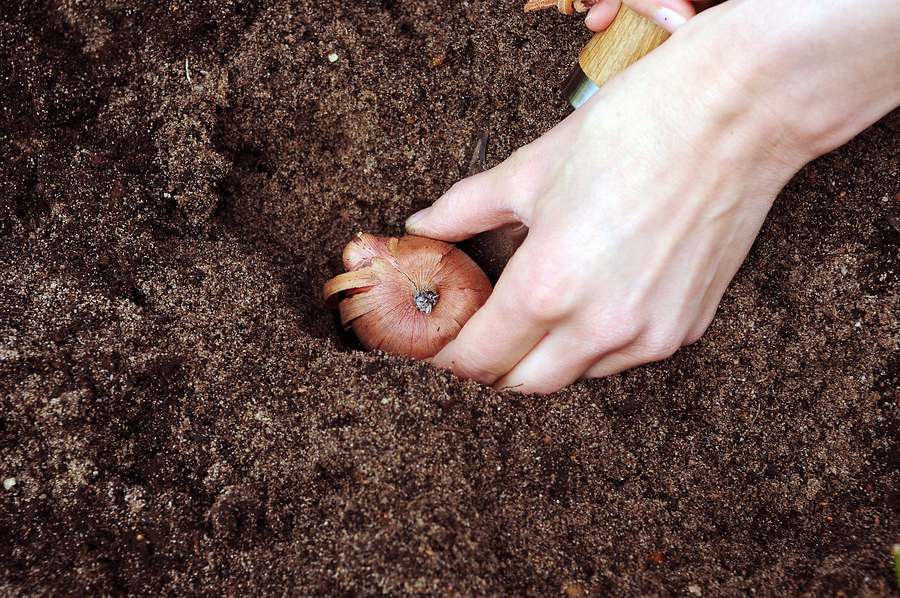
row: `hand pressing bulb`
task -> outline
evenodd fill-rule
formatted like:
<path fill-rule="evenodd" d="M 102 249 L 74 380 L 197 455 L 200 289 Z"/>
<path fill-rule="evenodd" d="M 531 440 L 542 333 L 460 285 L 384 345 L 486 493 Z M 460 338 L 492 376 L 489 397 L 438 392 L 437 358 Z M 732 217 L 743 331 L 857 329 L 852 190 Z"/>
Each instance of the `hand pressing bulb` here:
<path fill-rule="evenodd" d="M 896 34 L 900 5 L 896 0 L 875 0 L 863 11 L 852 0 L 729 1 L 688 21 L 662 46 L 602 86 L 598 93 L 561 123 L 493 168 L 457 183 L 434 204 L 407 220 L 407 232 L 453 242 L 508 225 L 525 225 L 528 236 L 509 261 L 487 302 L 431 362 L 458 375 L 519 392 L 550 393 L 583 377 L 602 377 L 670 356 L 682 346 L 698 340 L 712 320 L 726 288 L 746 256 L 778 191 L 804 163 L 839 146 L 900 103 L 900 38 Z M 691 6 L 669 1 L 644 3 L 643 15 L 654 7 Z M 590 9 L 594 12 L 619 3 L 603 1 Z"/>

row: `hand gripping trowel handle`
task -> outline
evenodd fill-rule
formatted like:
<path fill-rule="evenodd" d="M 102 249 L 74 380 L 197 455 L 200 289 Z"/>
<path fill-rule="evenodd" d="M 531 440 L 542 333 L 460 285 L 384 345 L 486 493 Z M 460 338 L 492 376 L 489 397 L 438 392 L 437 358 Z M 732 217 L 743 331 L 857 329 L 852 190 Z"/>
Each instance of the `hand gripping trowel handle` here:
<path fill-rule="evenodd" d="M 667 31 L 623 4 L 612 24 L 604 31 L 596 34 L 581 51 L 578 62 L 565 86 L 564 92 L 572 107 L 577 108 L 589 99 L 605 82 L 637 61 L 664 42 L 669 36 Z"/>

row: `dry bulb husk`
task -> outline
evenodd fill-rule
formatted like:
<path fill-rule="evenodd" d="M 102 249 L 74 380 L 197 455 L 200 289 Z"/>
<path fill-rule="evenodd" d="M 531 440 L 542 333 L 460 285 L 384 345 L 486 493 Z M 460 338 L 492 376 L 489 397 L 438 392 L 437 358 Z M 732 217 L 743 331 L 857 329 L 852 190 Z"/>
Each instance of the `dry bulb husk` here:
<path fill-rule="evenodd" d="M 587 12 L 592 6 L 600 1 L 598 0 L 528 0 L 524 8 L 525 12 L 530 12 L 550 8 L 555 6 L 560 12 L 567 15 L 571 15 L 576 12 L 581 13 Z"/>
<path fill-rule="evenodd" d="M 323 293 L 327 302 L 338 305 L 342 324 L 352 328 L 364 347 L 422 359 L 433 356 L 457 335 L 464 324 L 487 299 L 493 288 L 482 270 L 463 252 L 451 244 L 418 236 L 380 237 L 360 232 L 343 250 L 343 264 L 347 271 L 325 283 Z"/>

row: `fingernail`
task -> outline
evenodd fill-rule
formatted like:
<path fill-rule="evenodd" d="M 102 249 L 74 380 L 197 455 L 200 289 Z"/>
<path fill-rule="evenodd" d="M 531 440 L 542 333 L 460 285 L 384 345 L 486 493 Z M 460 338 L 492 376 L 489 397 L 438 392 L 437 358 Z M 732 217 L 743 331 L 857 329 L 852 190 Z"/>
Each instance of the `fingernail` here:
<path fill-rule="evenodd" d="M 666 7 L 662 7 L 654 13 L 652 18 L 654 22 L 668 31 L 673 32 L 687 21 L 686 18 L 671 8 Z"/>
<path fill-rule="evenodd" d="M 416 226 L 426 219 L 430 212 L 432 208 L 428 207 L 415 213 L 408 218 L 405 222 L 405 226 L 407 230 L 414 230 Z"/>

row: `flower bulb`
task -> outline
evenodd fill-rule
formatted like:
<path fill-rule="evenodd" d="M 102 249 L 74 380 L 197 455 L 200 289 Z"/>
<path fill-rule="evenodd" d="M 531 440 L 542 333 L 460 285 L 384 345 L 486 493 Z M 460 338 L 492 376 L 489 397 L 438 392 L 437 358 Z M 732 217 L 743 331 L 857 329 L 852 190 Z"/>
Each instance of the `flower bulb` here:
<path fill-rule="evenodd" d="M 421 359 L 433 356 L 455 337 L 468 319 L 485 303 L 492 290 L 488 277 L 466 254 L 451 244 L 418 236 L 382 237 L 360 233 L 343 249 L 343 262 L 346 272 L 335 277 L 325 284 L 323 291 L 326 301 L 339 307 L 342 325 L 352 328 L 364 347 Z"/>

